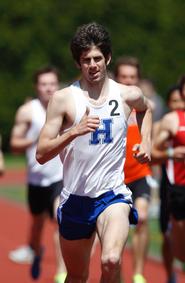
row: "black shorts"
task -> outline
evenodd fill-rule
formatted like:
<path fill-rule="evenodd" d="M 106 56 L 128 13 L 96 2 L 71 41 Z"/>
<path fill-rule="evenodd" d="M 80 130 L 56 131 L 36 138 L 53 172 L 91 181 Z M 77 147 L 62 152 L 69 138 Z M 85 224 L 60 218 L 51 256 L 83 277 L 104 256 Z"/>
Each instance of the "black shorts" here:
<path fill-rule="evenodd" d="M 62 180 L 58 182 L 53 183 L 49 186 L 38 186 L 30 184 L 28 184 L 28 200 L 29 208 L 32 214 L 36 215 L 41 214 L 45 212 L 49 213 L 50 217 L 53 218 L 54 206 L 54 202 L 57 196 L 59 196 L 63 186 Z"/>
<path fill-rule="evenodd" d="M 169 184 L 169 206 L 170 212 L 174 217 L 177 220 L 185 220 L 185 186 L 175 185 L 173 185 Z"/>
<path fill-rule="evenodd" d="M 148 183 L 147 184 L 147 180 L 146 178 L 148 177 L 144 177 L 142 178 L 141 178 L 137 180 L 130 183 L 126 184 L 132 192 L 132 196 L 133 200 L 134 203 L 136 199 L 140 197 L 143 198 L 145 198 L 148 202 L 150 199 L 150 187 Z"/>

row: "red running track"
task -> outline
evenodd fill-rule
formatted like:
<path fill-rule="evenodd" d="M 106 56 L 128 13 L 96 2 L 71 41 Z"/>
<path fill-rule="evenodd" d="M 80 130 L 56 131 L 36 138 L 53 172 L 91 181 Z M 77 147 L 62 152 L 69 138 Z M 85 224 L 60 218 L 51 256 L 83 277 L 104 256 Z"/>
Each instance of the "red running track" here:
<path fill-rule="evenodd" d="M 48 222 L 45 229 L 43 239 L 43 243 L 46 248 L 45 255 L 43 261 L 41 279 L 34 281 L 30 278 L 29 271 L 29 265 L 22 265 L 11 262 L 8 258 L 9 251 L 18 247 L 19 245 L 26 244 L 27 235 L 30 221 L 28 212 L 24 205 L 20 205 L 0 198 L 0 221 L 1 225 L 0 236 L 0 283 L 31 283 L 36 282 L 41 283 L 52 283 L 55 272 L 55 262 L 53 242 L 52 236 L 55 228 Z M 165 283 L 166 281 L 165 273 L 162 263 L 155 260 L 147 259 L 145 270 L 145 275 L 148 283 Z M 25 183 L 26 177 L 26 171 L 14 170 L 8 170 L 4 176 L 0 180 L 0 185 L 21 185 Z M 100 276 L 100 248 L 98 246 L 93 257 L 92 258 L 90 268 L 90 276 L 89 283 L 98 283 Z M 131 253 L 129 250 L 125 250 L 123 258 L 123 264 L 122 268 L 124 276 L 125 283 L 132 283 L 132 262 Z M 178 283 L 185 283 L 185 275 L 181 271 L 177 270 L 178 279 Z"/>
<path fill-rule="evenodd" d="M 0 199 L 0 221 L 1 225 L 0 242 L 0 263 L 1 267 L 0 272 L 0 283 L 31 283 L 35 282 L 42 283 L 52 283 L 55 272 L 55 264 L 53 243 L 52 236 L 54 229 L 54 227 L 48 222 L 45 229 L 44 234 L 43 242 L 46 248 L 45 255 L 43 261 L 41 278 L 36 281 L 31 280 L 29 273 L 29 265 L 22 265 L 11 262 L 8 258 L 8 252 L 21 244 L 26 243 L 27 233 L 29 225 L 29 215 L 25 207 L 2 199 Z M 166 281 L 164 269 L 161 263 L 150 259 L 148 259 L 146 264 L 145 273 L 148 283 L 162 283 Z M 91 261 L 90 272 L 90 278 L 89 283 L 98 283 L 100 276 L 100 250 L 98 246 L 94 255 Z M 125 279 L 125 283 L 131 283 L 132 266 L 131 261 L 131 253 L 126 249 L 123 259 L 123 272 Z M 185 283 L 185 275 L 178 270 L 178 283 Z"/>

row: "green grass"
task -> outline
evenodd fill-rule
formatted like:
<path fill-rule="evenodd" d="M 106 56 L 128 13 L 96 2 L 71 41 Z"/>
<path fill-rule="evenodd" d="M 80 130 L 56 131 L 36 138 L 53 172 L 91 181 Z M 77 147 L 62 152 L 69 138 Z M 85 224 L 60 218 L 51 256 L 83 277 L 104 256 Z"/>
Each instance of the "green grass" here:
<path fill-rule="evenodd" d="M 6 198 L 6 199 L 14 201 L 20 203 L 26 204 L 26 196 L 27 188 L 25 186 L 21 185 L 22 186 L 14 186 L 16 187 L 9 186 L 5 186 L 1 187 L 0 192 L 0 198 Z"/>
<path fill-rule="evenodd" d="M 5 163 L 5 168 L 8 169 L 14 169 L 12 168 L 20 169 L 25 168 L 26 164 L 26 162 L 25 155 L 21 154 L 22 155 L 15 155 L 8 153 L 4 155 Z"/>
<path fill-rule="evenodd" d="M 151 254 L 153 256 L 157 256 L 161 255 L 161 251 L 162 237 L 160 231 L 159 224 L 159 220 L 157 219 L 150 219 L 149 221 L 150 239 L 150 243 L 151 243 L 149 247 L 149 254 Z"/>

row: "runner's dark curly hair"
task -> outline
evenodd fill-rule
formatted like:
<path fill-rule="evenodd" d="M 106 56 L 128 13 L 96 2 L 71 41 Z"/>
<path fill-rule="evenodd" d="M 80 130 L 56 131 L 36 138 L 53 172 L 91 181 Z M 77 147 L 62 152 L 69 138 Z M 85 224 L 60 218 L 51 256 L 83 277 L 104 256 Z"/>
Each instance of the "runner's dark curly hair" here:
<path fill-rule="evenodd" d="M 80 57 L 82 53 L 83 52 L 88 50 L 93 45 L 99 48 L 104 56 L 106 61 L 108 60 L 112 52 L 111 49 L 111 42 L 109 34 L 107 30 L 101 25 L 95 22 L 91 22 L 93 23 L 86 24 L 79 27 L 71 41 L 71 45 L 70 46 L 73 57 L 75 61 L 79 64 L 80 64 Z"/>

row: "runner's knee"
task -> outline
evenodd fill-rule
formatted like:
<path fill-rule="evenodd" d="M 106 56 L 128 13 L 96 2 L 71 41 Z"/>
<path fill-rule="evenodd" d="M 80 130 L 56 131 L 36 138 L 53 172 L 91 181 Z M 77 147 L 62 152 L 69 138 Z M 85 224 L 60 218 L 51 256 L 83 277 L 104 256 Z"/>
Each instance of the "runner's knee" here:
<path fill-rule="evenodd" d="M 148 206 L 140 207 L 139 206 L 137 207 L 136 208 L 138 212 L 138 224 L 145 225 L 147 224 L 148 220 L 149 213 L 148 208 Z"/>
<path fill-rule="evenodd" d="M 105 272 L 111 272 L 116 269 L 120 266 L 120 255 L 116 252 L 110 252 L 105 255 L 102 255 L 101 264 L 102 262 L 102 271 Z"/>
<path fill-rule="evenodd" d="M 147 225 L 148 221 L 148 215 L 146 214 L 141 214 L 143 215 L 139 216 L 138 223 L 138 225 Z"/>

